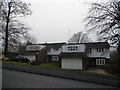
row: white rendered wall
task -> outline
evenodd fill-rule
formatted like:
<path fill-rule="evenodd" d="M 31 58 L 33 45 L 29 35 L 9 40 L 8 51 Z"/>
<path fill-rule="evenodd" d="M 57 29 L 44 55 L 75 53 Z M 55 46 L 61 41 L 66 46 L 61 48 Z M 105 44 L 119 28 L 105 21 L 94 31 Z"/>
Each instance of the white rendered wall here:
<path fill-rule="evenodd" d="M 97 52 L 97 48 L 91 48 L 91 53 L 87 53 L 87 56 L 90 57 L 105 57 L 109 59 L 110 57 L 110 53 L 109 49 L 106 48 L 105 47 L 103 52 Z"/>
<path fill-rule="evenodd" d="M 46 53 L 49 55 L 59 55 L 61 53 L 62 49 L 60 47 L 58 50 L 54 50 L 54 48 L 50 48 L 50 51 Z"/>
<path fill-rule="evenodd" d="M 78 45 L 63 45 L 62 48 L 63 53 L 64 52 L 85 52 L 85 50 L 86 46 L 84 44 L 80 44 Z M 73 46 L 77 46 L 79 48 L 77 50 L 73 51 L 69 51 L 68 48 L 68 47 L 72 47 Z"/>
<path fill-rule="evenodd" d="M 46 46 L 42 45 L 27 45 L 26 47 L 26 51 L 37 51 L 42 49 Z"/>
<path fill-rule="evenodd" d="M 63 57 L 62 61 L 61 65 L 62 63 L 62 68 L 65 69 L 77 69 L 82 70 L 82 59 L 70 59 L 64 58 Z"/>

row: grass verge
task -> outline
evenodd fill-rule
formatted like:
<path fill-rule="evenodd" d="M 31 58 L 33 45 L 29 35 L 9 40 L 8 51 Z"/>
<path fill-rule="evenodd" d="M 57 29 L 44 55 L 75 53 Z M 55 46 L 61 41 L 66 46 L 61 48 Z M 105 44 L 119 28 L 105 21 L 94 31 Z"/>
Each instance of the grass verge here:
<path fill-rule="evenodd" d="M 58 64 L 52 63 L 44 63 L 36 65 L 32 65 L 29 63 L 13 62 L 14 61 L 2 61 L 2 63 L 4 63 L 16 65 L 23 66 L 27 66 L 35 68 L 45 68 L 58 70 L 62 70 L 67 71 L 76 72 L 88 74 L 91 74 L 103 76 L 110 76 L 114 77 L 114 76 L 110 74 L 108 75 L 101 74 L 93 72 L 89 72 L 86 70 L 78 70 L 68 69 L 64 69 L 60 68 Z"/>
<path fill-rule="evenodd" d="M 39 68 L 44 68 L 57 69 L 59 68 L 60 69 L 57 64 L 52 63 L 48 64 L 50 63 L 44 63 L 37 65 L 32 65 L 29 63 L 24 63 L 11 61 L 2 61 L 2 63 L 13 64 L 14 65 L 27 66 Z"/>

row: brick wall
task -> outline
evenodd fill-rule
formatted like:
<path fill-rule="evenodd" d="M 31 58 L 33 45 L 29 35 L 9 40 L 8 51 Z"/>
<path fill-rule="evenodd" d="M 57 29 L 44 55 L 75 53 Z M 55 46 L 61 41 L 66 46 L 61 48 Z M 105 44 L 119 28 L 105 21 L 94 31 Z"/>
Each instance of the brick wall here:
<path fill-rule="evenodd" d="M 40 64 L 41 63 L 47 62 L 47 49 L 45 48 L 44 47 L 41 51 L 40 50 L 36 56 L 36 62 L 37 60 Z"/>

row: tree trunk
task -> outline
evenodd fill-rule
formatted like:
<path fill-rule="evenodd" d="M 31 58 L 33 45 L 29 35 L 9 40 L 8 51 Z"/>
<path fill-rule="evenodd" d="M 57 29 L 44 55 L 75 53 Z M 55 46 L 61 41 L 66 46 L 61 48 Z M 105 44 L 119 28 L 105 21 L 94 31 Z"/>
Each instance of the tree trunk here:
<path fill-rule="evenodd" d="M 118 47 L 118 54 L 120 54 L 120 42 L 119 40 Z"/>
<path fill-rule="evenodd" d="M 9 20 L 11 8 L 11 3 L 9 3 L 8 9 L 9 7 L 8 14 L 6 17 L 7 21 L 6 19 L 6 23 L 5 34 L 5 43 L 4 54 L 7 58 L 8 54 L 7 56 L 8 52 L 8 40 L 9 32 L 8 31 L 9 27 L 9 23 L 10 19 Z"/>
<path fill-rule="evenodd" d="M 6 21 L 6 25 L 5 34 L 6 32 L 5 37 L 5 46 L 4 50 L 4 54 L 7 58 L 8 48 L 8 26 L 9 20 Z"/>

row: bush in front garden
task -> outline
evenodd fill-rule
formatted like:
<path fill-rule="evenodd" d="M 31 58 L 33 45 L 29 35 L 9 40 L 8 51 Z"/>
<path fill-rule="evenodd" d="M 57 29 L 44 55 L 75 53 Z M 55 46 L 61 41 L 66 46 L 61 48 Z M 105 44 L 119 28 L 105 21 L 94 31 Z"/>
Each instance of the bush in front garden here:
<path fill-rule="evenodd" d="M 102 68 L 106 70 L 108 72 L 112 74 L 119 74 L 120 76 L 120 68 L 119 64 L 107 64 L 102 67 Z"/>
<path fill-rule="evenodd" d="M 39 64 L 38 61 L 33 61 L 29 63 L 32 65 L 38 65 Z"/>
<path fill-rule="evenodd" d="M 8 61 L 9 59 L 10 58 L 2 57 L 0 58 L 4 61 Z"/>

